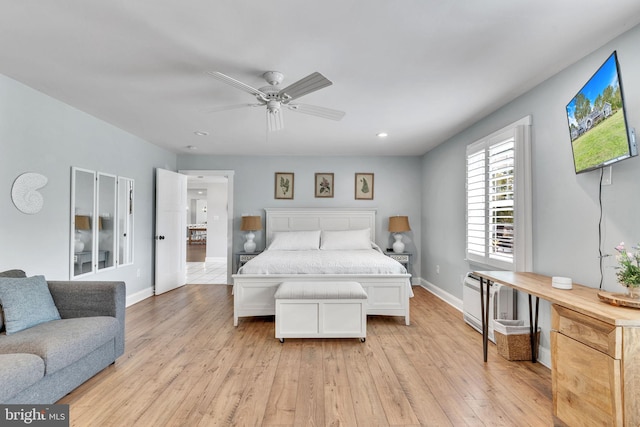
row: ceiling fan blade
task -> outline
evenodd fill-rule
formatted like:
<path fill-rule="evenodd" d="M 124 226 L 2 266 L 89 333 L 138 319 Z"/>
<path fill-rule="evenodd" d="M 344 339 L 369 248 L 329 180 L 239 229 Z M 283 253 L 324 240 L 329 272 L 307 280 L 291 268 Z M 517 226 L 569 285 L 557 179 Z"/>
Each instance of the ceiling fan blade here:
<path fill-rule="evenodd" d="M 266 111 L 267 117 L 267 126 L 269 131 L 276 131 L 280 130 L 284 128 L 283 115 L 283 111 L 279 110 L 276 112 L 271 112 L 268 110 Z"/>
<path fill-rule="evenodd" d="M 259 90 L 239 81 L 219 72 L 215 71 L 208 71 L 207 73 L 218 80 L 223 82 L 229 85 L 239 89 L 256 96 L 267 99 L 265 94 Z"/>
<path fill-rule="evenodd" d="M 242 104 L 238 104 L 223 106 L 203 108 L 201 111 L 206 114 L 210 113 L 214 113 L 224 111 L 242 108 L 249 107 L 258 107 L 263 105 L 261 104 L 252 104 L 244 103 Z"/>
<path fill-rule="evenodd" d="M 346 113 L 342 111 L 312 105 L 304 104 L 296 104 L 298 103 L 286 105 L 290 110 L 302 113 L 316 116 L 328 119 L 339 121 L 344 117 Z"/>
<path fill-rule="evenodd" d="M 290 100 L 295 99 L 328 86 L 332 85 L 332 82 L 318 72 L 314 72 L 308 76 L 286 87 L 279 92 L 280 95 L 289 99 Z"/>

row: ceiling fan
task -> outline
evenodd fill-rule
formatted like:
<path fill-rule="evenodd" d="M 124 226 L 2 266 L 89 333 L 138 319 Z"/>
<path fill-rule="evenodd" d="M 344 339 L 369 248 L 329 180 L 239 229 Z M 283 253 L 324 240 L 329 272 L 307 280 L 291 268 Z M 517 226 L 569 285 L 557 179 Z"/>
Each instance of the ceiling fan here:
<path fill-rule="evenodd" d="M 344 117 L 345 112 L 317 106 L 292 102 L 303 96 L 333 84 L 333 83 L 317 71 L 282 89 L 279 86 L 285 76 L 279 71 L 268 71 L 262 74 L 268 85 L 257 89 L 217 71 L 209 71 L 209 75 L 229 85 L 255 96 L 258 102 L 253 104 L 239 104 L 212 108 L 205 111 L 210 113 L 245 107 L 253 107 L 266 106 L 268 131 L 275 131 L 280 130 L 284 128 L 282 108 L 286 106 L 289 110 L 338 121 Z"/>

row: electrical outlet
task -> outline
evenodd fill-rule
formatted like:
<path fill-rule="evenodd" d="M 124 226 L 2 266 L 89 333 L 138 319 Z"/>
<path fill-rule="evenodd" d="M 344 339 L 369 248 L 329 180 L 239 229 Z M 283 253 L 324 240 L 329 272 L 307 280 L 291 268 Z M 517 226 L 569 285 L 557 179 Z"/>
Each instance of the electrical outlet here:
<path fill-rule="evenodd" d="M 612 166 L 608 166 L 603 169 L 602 184 L 603 185 L 611 185 L 612 183 Z"/>
<path fill-rule="evenodd" d="M 439 274 L 440 272 L 440 266 L 438 265 L 436 265 L 436 273 Z"/>

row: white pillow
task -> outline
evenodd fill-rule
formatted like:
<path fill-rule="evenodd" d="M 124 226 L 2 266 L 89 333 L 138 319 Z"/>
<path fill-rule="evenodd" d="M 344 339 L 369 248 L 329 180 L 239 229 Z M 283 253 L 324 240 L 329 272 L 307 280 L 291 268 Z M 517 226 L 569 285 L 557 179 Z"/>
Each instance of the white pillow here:
<path fill-rule="evenodd" d="M 370 229 L 363 229 L 361 230 L 329 231 L 323 231 L 322 233 L 320 250 L 351 250 L 372 249 L 372 243 L 370 239 Z"/>
<path fill-rule="evenodd" d="M 303 231 L 281 232 L 275 232 L 271 243 L 268 249 L 271 250 L 287 250 L 291 251 L 312 250 L 318 250 L 320 241 L 320 230 L 316 230 L 314 231 Z"/>

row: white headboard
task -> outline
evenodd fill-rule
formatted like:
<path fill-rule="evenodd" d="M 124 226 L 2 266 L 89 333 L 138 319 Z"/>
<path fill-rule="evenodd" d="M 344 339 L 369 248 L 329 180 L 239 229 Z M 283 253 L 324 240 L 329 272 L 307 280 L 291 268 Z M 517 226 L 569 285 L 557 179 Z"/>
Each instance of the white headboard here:
<path fill-rule="evenodd" d="M 274 232 L 283 231 L 301 231 L 324 230 L 334 231 L 349 230 L 360 230 L 369 228 L 371 235 L 371 241 L 375 242 L 376 212 L 375 208 L 358 209 L 314 208 L 265 208 L 266 216 L 266 245 L 270 245 Z"/>

